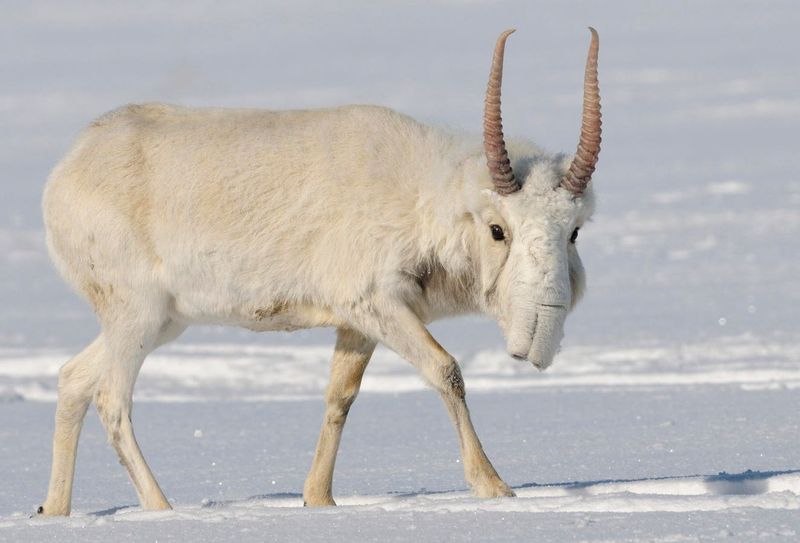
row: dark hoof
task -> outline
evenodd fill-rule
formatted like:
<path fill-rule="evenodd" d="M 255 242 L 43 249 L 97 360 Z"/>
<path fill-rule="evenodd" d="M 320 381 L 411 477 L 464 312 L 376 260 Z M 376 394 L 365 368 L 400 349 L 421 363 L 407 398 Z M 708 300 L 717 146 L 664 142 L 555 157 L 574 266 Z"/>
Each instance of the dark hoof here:
<path fill-rule="evenodd" d="M 36 512 L 40 515 L 44 513 L 44 511 L 43 506 L 40 505 L 37 510 Z"/>

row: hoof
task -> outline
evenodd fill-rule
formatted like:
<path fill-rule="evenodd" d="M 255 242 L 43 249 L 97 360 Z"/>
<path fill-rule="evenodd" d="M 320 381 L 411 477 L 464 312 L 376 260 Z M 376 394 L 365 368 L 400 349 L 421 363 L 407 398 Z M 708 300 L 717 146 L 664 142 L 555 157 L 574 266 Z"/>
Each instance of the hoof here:
<path fill-rule="evenodd" d="M 485 485 L 481 487 L 474 487 L 474 493 L 477 497 L 484 498 L 513 497 L 517 496 L 510 487 L 502 481 L 498 481 L 497 483 L 490 485 Z"/>
<path fill-rule="evenodd" d="M 55 510 L 51 508 L 45 509 L 44 505 L 39 505 L 34 516 L 32 514 L 31 518 L 38 516 L 70 516 L 70 509 L 60 510 Z"/>
<path fill-rule="evenodd" d="M 151 504 L 141 507 L 146 510 L 157 511 L 168 511 L 173 509 L 171 505 L 167 502 L 156 502 L 158 503 Z"/>

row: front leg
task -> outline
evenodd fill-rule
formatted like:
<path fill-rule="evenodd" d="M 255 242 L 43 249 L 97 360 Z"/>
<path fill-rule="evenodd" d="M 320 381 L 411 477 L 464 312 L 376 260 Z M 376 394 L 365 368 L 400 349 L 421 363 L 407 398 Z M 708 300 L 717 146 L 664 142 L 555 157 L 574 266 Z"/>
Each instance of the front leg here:
<path fill-rule="evenodd" d="M 411 309 L 401 301 L 383 300 L 369 304 L 353 315 L 359 327 L 365 334 L 378 340 L 415 366 L 432 386 L 436 388 L 445 404 L 458 436 L 465 478 L 475 494 L 480 497 L 514 496 L 513 491 L 499 476 L 487 457 L 473 426 L 465 400 L 465 389 L 459 366 L 454 358 L 432 337 L 423 323 Z"/>
<path fill-rule="evenodd" d="M 335 505 L 332 495 L 332 481 L 335 462 L 342 432 L 349 409 L 358 393 L 364 372 L 375 347 L 375 342 L 358 332 L 341 327 L 337 332 L 337 340 L 331 366 L 330 380 L 326 393 L 326 410 L 313 462 L 305 483 L 303 493 L 304 505 L 313 506 Z"/>

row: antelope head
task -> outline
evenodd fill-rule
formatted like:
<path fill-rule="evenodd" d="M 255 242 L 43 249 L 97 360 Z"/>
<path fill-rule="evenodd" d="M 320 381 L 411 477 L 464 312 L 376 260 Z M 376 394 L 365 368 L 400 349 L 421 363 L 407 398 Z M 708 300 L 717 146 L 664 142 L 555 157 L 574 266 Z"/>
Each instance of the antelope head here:
<path fill-rule="evenodd" d="M 528 360 L 541 370 L 549 366 L 561 342 L 566 315 L 574 306 L 584 290 L 585 276 L 576 243 L 579 231 L 593 211 L 592 175 L 598 160 L 601 138 L 601 115 L 597 69 L 599 41 L 597 32 L 591 27 L 591 40 L 585 72 L 582 125 L 578 147 L 574 157 L 544 155 L 540 152 L 516 152 L 513 145 L 511 157 L 506 149 L 501 118 L 501 86 L 505 41 L 514 30 L 507 30 L 499 37 L 494 52 L 485 102 L 484 123 L 484 150 L 491 181 L 490 189 L 485 187 L 472 213 L 477 226 L 480 249 L 482 300 L 488 312 L 497 318 L 505 334 L 509 353 L 515 358 Z"/>

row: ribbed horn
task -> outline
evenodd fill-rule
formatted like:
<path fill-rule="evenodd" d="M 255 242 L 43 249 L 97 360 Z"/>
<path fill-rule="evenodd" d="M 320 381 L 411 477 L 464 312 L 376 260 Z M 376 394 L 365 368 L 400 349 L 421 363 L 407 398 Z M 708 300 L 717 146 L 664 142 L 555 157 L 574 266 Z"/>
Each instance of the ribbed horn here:
<path fill-rule="evenodd" d="M 509 29 L 502 33 L 496 42 L 486 94 L 483 125 L 484 129 L 484 146 L 487 162 L 496 191 L 502 195 L 507 195 L 519 190 L 521 186 L 514 176 L 507 153 L 504 139 L 501 114 L 501 90 L 504 52 L 506 39 L 516 29 Z"/>
<path fill-rule="evenodd" d="M 560 184 L 575 195 L 581 195 L 590 181 L 598 160 L 601 140 L 601 111 L 598 78 L 598 62 L 599 40 L 598 34 L 594 28 L 589 27 L 592 36 L 585 71 L 582 125 L 579 144 L 574 158 L 567 173 Z"/>

